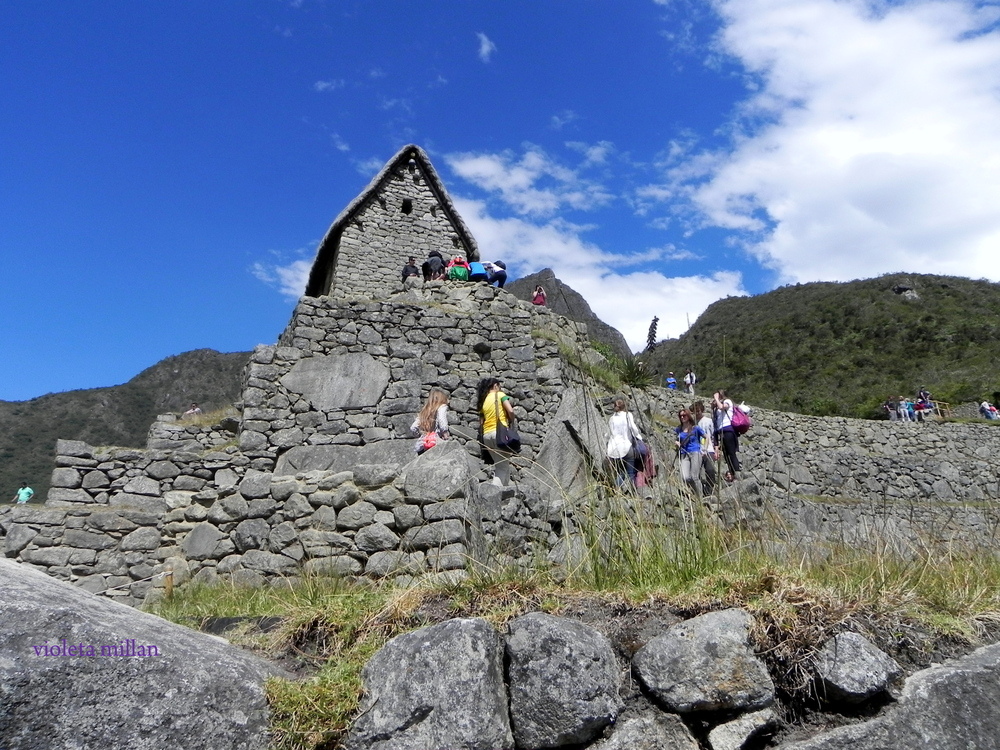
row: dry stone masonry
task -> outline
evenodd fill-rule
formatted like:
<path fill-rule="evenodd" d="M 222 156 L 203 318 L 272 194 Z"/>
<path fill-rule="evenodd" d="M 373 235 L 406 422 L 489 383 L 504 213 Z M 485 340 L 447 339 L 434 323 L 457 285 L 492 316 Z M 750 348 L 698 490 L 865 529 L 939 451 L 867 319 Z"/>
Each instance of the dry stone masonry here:
<path fill-rule="evenodd" d="M 61 439 L 46 506 L 0 507 L 0 542 L 6 556 L 91 590 L 135 604 L 156 593 L 170 570 L 175 581 L 227 579 L 254 585 L 317 571 L 409 582 L 425 576 L 460 576 L 469 564 L 529 565 L 566 560 L 603 460 L 608 428 L 599 403 L 609 395 L 585 370 L 602 359 L 589 345 L 586 327 L 482 283 L 401 281 L 397 273 L 407 258 L 433 250 L 475 258 L 479 250 L 423 151 L 412 145 L 401 150 L 334 223 L 320 247 L 308 288 L 275 346 L 258 346 L 246 368 L 238 414 L 211 426 L 163 415 L 151 426 L 146 450 L 91 446 Z M 797 542 L 863 540 L 877 530 L 900 539 L 993 543 L 1000 518 L 992 508 L 1000 493 L 1000 473 L 990 459 L 1000 451 L 1000 431 L 985 425 L 905 424 L 804 417 L 760 410 L 743 445 L 744 478 L 709 502 L 721 519 Z M 524 448 L 514 467 L 514 487 L 496 488 L 478 455 L 476 385 L 485 375 L 498 377 L 514 402 Z M 433 386 L 450 393 L 453 439 L 416 458 L 409 426 Z M 688 398 L 656 389 L 630 395 L 663 447 L 659 454 L 666 473 L 673 472 L 671 440 L 653 415 L 673 414 Z"/>

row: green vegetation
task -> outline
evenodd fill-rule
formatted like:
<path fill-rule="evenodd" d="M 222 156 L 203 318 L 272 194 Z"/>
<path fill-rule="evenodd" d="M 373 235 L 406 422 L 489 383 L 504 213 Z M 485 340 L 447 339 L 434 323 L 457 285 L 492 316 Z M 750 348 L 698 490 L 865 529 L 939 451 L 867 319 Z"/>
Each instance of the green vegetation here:
<path fill-rule="evenodd" d="M 994 364 L 1000 357 L 1000 284 L 954 277 L 894 273 L 879 278 L 845 283 L 814 283 L 784 287 L 756 297 L 727 298 L 711 305 L 682 338 L 661 342 L 653 351 L 641 356 L 649 370 L 662 378 L 669 369 L 679 373 L 691 366 L 699 376 L 701 393 L 722 387 L 740 400 L 765 407 L 808 414 L 877 418 L 880 404 L 890 395 L 912 395 L 925 385 L 936 399 L 954 404 L 991 398 L 1000 387 Z"/>
<path fill-rule="evenodd" d="M 871 534 L 866 546 L 765 541 L 747 527 L 724 528 L 670 478 L 664 478 L 652 498 L 642 498 L 601 486 L 588 506 L 577 511 L 583 534 L 559 572 L 542 562 L 529 569 L 500 569 L 487 565 L 471 567 L 467 581 L 448 586 L 395 589 L 387 585 L 349 585 L 336 579 L 304 575 L 295 585 L 245 590 L 228 584 L 181 589 L 171 601 L 159 604 L 156 613 L 194 627 L 210 616 L 281 617 L 281 626 L 266 635 L 249 628 L 228 638 L 288 663 L 291 658 L 310 676 L 297 681 L 272 680 L 268 686 L 278 747 L 299 750 L 338 747 L 360 701 L 362 666 L 390 637 L 452 617 L 483 616 L 498 625 L 529 611 L 559 612 L 591 603 L 611 604 L 617 612 L 654 608 L 688 617 L 726 607 L 741 606 L 755 615 L 754 643 L 793 709 L 812 704 L 809 659 L 827 637 L 847 627 L 864 632 L 891 649 L 901 632 L 916 638 L 916 648 L 932 648 L 936 637 L 973 643 L 984 626 L 1000 623 L 1000 560 L 985 552 L 911 543 Z"/>

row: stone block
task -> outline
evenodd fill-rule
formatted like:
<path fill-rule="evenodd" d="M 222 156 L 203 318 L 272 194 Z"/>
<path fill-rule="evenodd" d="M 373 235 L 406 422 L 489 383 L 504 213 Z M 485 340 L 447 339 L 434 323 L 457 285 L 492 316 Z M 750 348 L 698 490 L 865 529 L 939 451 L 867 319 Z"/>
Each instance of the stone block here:
<path fill-rule="evenodd" d="M 388 385 L 390 374 L 388 368 L 368 353 L 355 353 L 308 357 L 300 360 L 279 380 L 285 388 L 308 399 L 317 410 L 324 411 L 336 409 L 356 409 L 374 406 L 380 401 Z"/>
<path fill-rule="evenodd" d="M 47 497 L 47 503 L 51 505 L 74 504 L 86 503 L 88 504 L 95 503 L 93 498 L 85 489 L 70 489 L 66 488 L 52 487 L 49 491 Z"/>
<path fill-rule="evenodd" d="M 150 527 L 145 527 L 136 529 L 125 536 L 121 541 L 120 548 L 123 551 L 137 551 L 141 550 L 150 551 L 159 548 L 161 541 L 161 534 L 157 529 Z"/>
<path fill-rule="evenodd" d="M 124 492 L 137 495 L 160 496 L 160 482 L 150 477 L 142 476 L 138 476 L 130 479 L 124 486 Z"/>
<path fill-rule="evenodd" d="M 355 530 L 359 529 L 370 524 L 374 521 L 374 515 L 377 509 L 374 505 L 363 501 L 360 501 L 344 509 L 337 514 L 337 525 L 339 529 Z"/>
<path fill-rule="evenodd" d="M 74 468 L 66 467 L 53 469 L 50 483 L 52 488 L 61 488 L 76 489 L 81 487 L 82 476 L 80 471 Z"/>
<path fill-rule="evenodd" d="M 443 547 L 450 544 L 465 542 L 465 533 L 464 524 L 460 521 L 452 519 L 424 525 L 412 528 L 405 533 L 403 544 L 404 548 L 410 550 L 425 550 L 431 548 Z"/>

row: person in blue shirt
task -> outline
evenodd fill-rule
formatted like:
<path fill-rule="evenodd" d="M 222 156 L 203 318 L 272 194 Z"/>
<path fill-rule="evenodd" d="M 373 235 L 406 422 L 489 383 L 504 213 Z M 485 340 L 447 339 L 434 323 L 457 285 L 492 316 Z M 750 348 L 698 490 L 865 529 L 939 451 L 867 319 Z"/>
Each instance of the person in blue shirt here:
<path fill-rule="evenodd" d="M 698 426 L 687 409 L 681 409 L 678 414 L 680 424 L 675 430 L 677 438 L 675 443 L 678 450 L 680 461 L 680 468 L 682 480 L 690 487 L 696 498 L 701 498 L 701 482 L 700 477 L 702 461 L 702 442 L 706 436 L 702 428 Z"/>
<path fill-rule="evenodd" d="M 669 372 L 665 380 L 666 388 L 673 390 L 677 390 L 677 382 L 673 372 Z"/>

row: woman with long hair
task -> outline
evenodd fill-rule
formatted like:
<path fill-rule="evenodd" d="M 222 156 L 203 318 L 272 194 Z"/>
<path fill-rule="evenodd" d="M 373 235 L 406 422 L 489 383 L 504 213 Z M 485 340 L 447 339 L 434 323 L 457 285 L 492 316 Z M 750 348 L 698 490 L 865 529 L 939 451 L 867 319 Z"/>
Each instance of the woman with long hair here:
<path fill-rule="evenodd" d="M 732 483 L 740 469 L 738 436 L 732 424 L 733 411 L 737 408 L 724 390 L 721 389 L 715 392 L 712 402 L 716 442 L 721 444 L 722 452 L 727 464 L 728 470 L 725 475 L 726 481 Z"/>
<path fill-rule="evenodd" d="M 515 418 L 512 402 L 509 396 L 502 391 L 499 379 L 492 377 L 480 379 L 477 389 L 477 408 L 479 413 L 483 445 L 492 459 L 494 467 L 494 483 L 503 486 L 510 485 L 510 465 L 509 458 L 513 454 L 497 449 L 497 427 L 498 423 L 510 428 Z"/>
<path fill-rule="evenodd" d="M 701 485 L 700 476 L 702 461 L 702 442 L 704 435 L 702 428 L 696 423 L 688 409 L 681 408 L 678 413 L 679 425 L 675 430 L 677 438 L 675 443 L 680 460 L 680 470 L 682 479 L 691 489 L 697 498 L 701 498 Z"/>
<path fill-rule="evenodd" d="M 420 453 L 435 445 L 437 441 L 450 438 L 448 415 L 449 395 L 440 388 L 432 388 L 429 392 L 424 405 L 411 426 L 411 432 L 420 436 L 417 442 L 416 451 Z"/>
<path fill-rule="evenodd" d="M 536 305 L 541 306 L 546 306 L 547 298 L 544 288 L 540 285 L 536 285 L 531 302 Z"/>
<path fill-rule="evenodd" d="M 618 487 L 628 483 L 631 488 L 635 486 L 638 469 L 637 464 L 640 459 L 635 448 L 636 441 L 643 441 L 642 436 L 637 428 L 631 412 L 627 411 L 625 398 L 617 398 L 614 402 L 615 411 L 609 420 L 609 430 L 610 434 L 607 446 L 607 455 L 615 469 Z"/>

